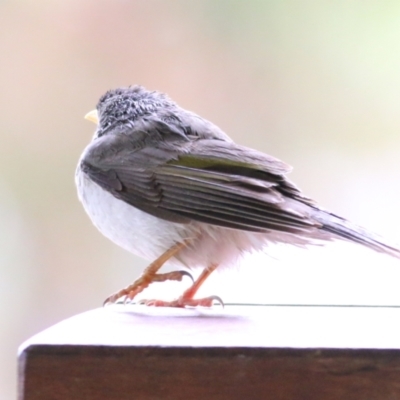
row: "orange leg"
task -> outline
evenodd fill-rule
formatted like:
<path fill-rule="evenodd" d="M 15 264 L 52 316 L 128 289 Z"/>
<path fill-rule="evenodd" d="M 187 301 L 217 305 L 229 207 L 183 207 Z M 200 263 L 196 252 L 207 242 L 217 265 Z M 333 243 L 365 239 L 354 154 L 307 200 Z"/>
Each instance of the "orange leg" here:
<path fill-rule="evenodd" d="M 198 306 L 207 307 L 211 307 L 215 301 L 223 305 L 222 300 L 216 296 L 212 296 L 204 298 L 198 299 L 193 299 L 198 290 L 204 282 L 216 268 L 217 268 L 218 264 L 212 264 L 212 265 L 204 269 L 198 278 L 191 287 L 186 290 L 179 298 L 173 301 L 149 300 L 144 300 L 139 302 L 150 306 L 165 307 L 187 307 L 185 306 L 194 307 Z"/>
<path fill-rule="evenodd" d="M 125 297 L 125 302 L 131 300 L 146 288 L 153 282 L 160 282 L 168 280 L 174 280 L 181 281 L 184 276 L 188 276 L 192 278 L 188 272 L 184 271 L 177 271 L 161 274 L 157 274 L 158 271 L 166 261 L 167 261 L 188 245 L 188 241 L 176 244 L 164 253 L 147 267 L 139 278 L 126 288 L 110 296 L 104 301 L 103 305 L 115 303 L 119 298 Z"/>

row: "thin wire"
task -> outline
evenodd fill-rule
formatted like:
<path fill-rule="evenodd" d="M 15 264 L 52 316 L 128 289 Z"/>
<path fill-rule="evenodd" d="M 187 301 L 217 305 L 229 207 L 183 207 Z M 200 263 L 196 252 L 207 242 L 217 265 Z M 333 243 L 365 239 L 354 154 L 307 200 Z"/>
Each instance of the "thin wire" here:
<path fill-rule="evenodd" d="M 246 303 L 224 303 L 224 306 L 248 306 L 255 307 L 253 306 L 266 307 L 303 307 L 334 308 L 396 308 L 394 309 L 400 308 L 400 305 L 366 305 L 346 304 L 342 305 L 336 304 L 274 304 Z"/>

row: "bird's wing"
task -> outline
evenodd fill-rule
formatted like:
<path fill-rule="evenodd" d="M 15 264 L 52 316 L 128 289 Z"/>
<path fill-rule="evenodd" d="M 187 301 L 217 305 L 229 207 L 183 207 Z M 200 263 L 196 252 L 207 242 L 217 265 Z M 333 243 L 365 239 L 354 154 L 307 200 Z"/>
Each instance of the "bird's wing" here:
<path fill-rule="evenodd" d="M 301 196 L 298 190 L 284 178 L 283 173 L 289 169 L 284 163 L 271 157 L 233 143 L 215 139 L 199 139 L 167 143 L 163 141 L 139 147 L 134 145 L 130 148 L 129 143 L 114 145 L 110 142 L 116 138 L 102 140 L 98 139 L 95 150 L 87 153 L 81 163 L 82 170 L 96 183 L 119 199 L 155 216 L 176 222 L 185 223 L 192 220 L 232 228 L 254 231 L 276 230 L 295 233 L 320 225 L 309 217 L 307 205 L 295 200 L 296 196 Z"/>

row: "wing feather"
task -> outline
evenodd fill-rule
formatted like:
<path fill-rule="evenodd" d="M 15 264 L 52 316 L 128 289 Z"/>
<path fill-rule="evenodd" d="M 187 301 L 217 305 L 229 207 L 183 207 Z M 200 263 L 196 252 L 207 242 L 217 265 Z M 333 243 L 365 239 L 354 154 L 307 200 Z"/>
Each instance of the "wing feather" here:
<path fill-rule="evenodd" d="M 155 216 L 177 222 L 187 223 L 192 220 L 227 227 L 252 231 L 276 230 L 289 232 L 306 230 L 321 225 L 310 217 L 307 199 L 303 198 L 297 188 L 286 179 L 284 174 L 290 171 L 290 166 L 268 155 L 239 145 L 221 136 L 221 131 L 213 138 L 212 129 L 218 129 L 199 119 L 194 120 L 192 115 L 188 121 L 175 124 L 168 129 L 170 124 L 147 118 L 142 120 L 137 128 L 128 133 L 104 135 L 93 142 L 81 162 L 81 168 L 92 180 L 119 199 Z"/>

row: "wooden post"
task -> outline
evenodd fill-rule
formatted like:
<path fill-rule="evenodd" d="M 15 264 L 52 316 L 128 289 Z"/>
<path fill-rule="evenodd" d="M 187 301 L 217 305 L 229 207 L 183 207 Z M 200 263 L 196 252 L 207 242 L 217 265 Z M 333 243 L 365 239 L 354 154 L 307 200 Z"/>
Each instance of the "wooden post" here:
<path fill-rule="evenodd" d="M 21 345 L 19 356 L 19 400 L 70 400 L 193 399 L 271 399 L 275 400 L 298 399 L 316 400 L 345 399 L 400 399 L 400 308 L 265 306 L 233 306 L 217 307 L 210 310 L 154 308 L 143 306 L 112 306 L 87 312 L 68 319 L 40 333 Z"/>

